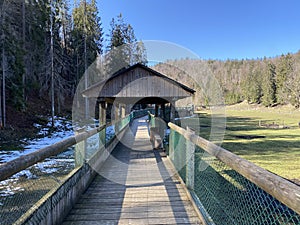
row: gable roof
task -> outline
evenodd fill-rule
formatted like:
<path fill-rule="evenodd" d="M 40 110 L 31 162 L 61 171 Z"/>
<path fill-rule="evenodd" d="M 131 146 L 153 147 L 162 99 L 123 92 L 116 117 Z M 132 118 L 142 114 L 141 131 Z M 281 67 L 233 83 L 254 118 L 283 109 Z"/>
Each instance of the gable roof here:
<path fill-rule="evenodd" d="M 160 86 L 162 82 L 166 84 L 165 85 L 166 89 L 171 89 L 178 88 L 176 93 L 173 91 L 174 98 L 176 95 L 180 95 L 180 98 L 188 97 L 194 94 L 195 90 L 192 89 L 179 82 L 172 79 L 163 74 L 156 71 L 139 63 L 134 65 L 127 68 L 124 68 L 114 73 L 111 77 L 104 81 L 99 82 L 91 86 L 82 92 L 84 97 L 116 97 L 122 90 L 125 86 L 132 82 L 141 78 L 147 78 L 152 77 L 153 80 L 156 77 L 162 79 L 156 82 L 156 86 Z M 134 70 L 139 70 L 138 72 L 144 74 L 136 76 L 138 77 L 133 77 L 129 75 L 131 71 L 136 71 Z M 163 95 L 161 96 L 156 92 L 155 94 L 153 91 L 148 93 L 149 96 L 158 97 L 164 97 Z M 121 94 L 122 97 L 138 97 L 131 94 L 127 91 L 128 95 Z M 144 84 L 144 88 L 140 90 L 142 92 L 149 87 Z M 171 97 L 172 93 L 168 93 L 167 97 Z M 123 77 L 127 75 L 126 82 Z M 118 87 L 113 83 L 117 83 L 119 85 Z M 162 88 L 163 87 L 157 87 Z"/>

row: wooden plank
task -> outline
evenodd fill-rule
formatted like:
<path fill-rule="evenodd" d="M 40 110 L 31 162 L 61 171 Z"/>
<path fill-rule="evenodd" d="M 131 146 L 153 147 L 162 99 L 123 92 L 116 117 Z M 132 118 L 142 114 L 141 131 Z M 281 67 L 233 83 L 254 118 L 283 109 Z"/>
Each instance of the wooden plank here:
<path fill-rule="evenodd" d="M 188 198 L 182 185 L 179 181 L 175 171 L 171 167 L 167 158 L 161 158 L 158 150 L 153 150 L 150 142 L 145 120 L 139 120 L 144 122 L 137 120 L 133 123 L 133 130 L 138 129 L 135 137 L 128 132 L 125 136 L 123 140 L 124 145 L 118 145 L 114 156 L 116 161 L 120 160 L 128 165 L 122 170 L 108 160 L 106 165 L 103 166 L 103 169 L 118 175 L 119 178 L 125 177 L 124 183 L 118 183 L 105 178 L 99 175 L 94 181 L 86 192 L 76 204 L 68 216 L 64 221 L 65 225 L 78 223 L 83 224 L 96 224 L 100 221 L 103 224 L 201 224 L 201 222 Z"/>

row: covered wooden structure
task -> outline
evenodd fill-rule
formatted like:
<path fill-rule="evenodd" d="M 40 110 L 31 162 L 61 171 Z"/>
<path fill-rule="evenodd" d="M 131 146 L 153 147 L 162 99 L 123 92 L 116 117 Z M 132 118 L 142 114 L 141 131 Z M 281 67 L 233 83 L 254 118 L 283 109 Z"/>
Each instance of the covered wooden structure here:
<path fill-rule="evenodd" d="M 119 70 L 108 79 L 102 82 L 96 83 L 95 85 L 91 86 L 82 93 L 84 97 L 91 98 L 97 98 L 96 111 L 99 111 L 99 118 L 100 124 L 106 124 L 106 112 L 107 104 L 114 104 L 114 118 L 116 119 L 121 117 L 130 112 L 132 106 L 136 104 L 155 104 L 155 114 L 158 115 L 159 107 L 161 107 L 162 117 L 164 117 L 166 104 L 170 105 L 171 110 L 170 120 L 173 121 L 175 114 L 175 102 L 180 99 L 186 98 L 194 95 L 195 91 L 192 89 L 160 73 L 142 64 L 135 64 L 133 66 Z"/>

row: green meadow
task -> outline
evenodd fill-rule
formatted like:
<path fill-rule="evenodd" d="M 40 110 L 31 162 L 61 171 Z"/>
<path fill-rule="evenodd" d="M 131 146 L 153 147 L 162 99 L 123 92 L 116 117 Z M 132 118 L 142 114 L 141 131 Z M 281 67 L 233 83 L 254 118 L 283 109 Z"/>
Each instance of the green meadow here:
<path fill-rule="evenodd" d="M 189 124 L 191 127 L 200 125 L 199 135 L 207 139 L 210 139 L 211 127 L 211 117 L 226 117 L 226 125 L 222 147 L 274 173 L 298 183 L 300 183 L 300 130 L 299 126 L 300 118 L 300 111 L 289 106 L 269 108 L 256 105 L 240 104 L 239 105 L 227 106 L 225 115 L 215 115 L 209 110 L 200 112 L 198 117 L 187 119 L 181 123 Z"/>

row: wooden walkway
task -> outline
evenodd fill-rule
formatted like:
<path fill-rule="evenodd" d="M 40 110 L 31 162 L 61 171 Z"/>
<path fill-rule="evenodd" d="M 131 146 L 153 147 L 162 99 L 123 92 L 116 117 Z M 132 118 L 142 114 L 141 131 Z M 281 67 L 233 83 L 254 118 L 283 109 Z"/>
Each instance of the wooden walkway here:
<path fill-rule="evenodd" d="M 182 185 L 176 176 L 168 159 L 162 156 L 161 152 L 157 150 L 153 150 L 149 138 L 147 124 L 144 117 L 134 121 L 130 129 L 125 135 L 103 167 L 99 174 L 65 219 L 63 223 L 65 225 L 76 224 L 85 225 L 92 225 L 135 224 L 139 225 L 148 224 L 201 224 L 196 212 L 188 198 Z"/>

